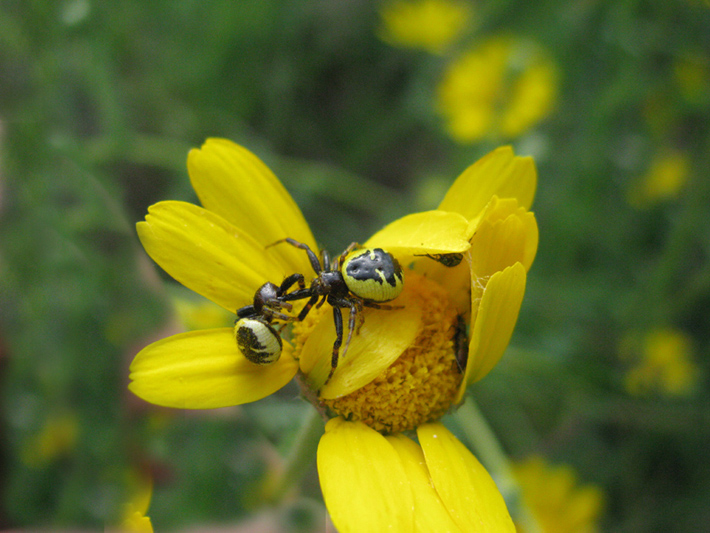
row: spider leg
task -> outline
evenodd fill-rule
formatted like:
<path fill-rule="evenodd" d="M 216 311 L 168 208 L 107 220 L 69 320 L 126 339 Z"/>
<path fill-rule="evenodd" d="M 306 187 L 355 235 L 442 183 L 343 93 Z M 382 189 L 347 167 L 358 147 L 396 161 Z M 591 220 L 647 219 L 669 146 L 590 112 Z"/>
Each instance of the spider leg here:
<path fill-rule="evenodd" d="M 343 328 L 342 313 L 339 307 L 333 305 L 333 315 L 336 334 L 336 339 L 333 345 L 333 348 L 331 360 L 331 368 L 327 377 L 323 385 L 327 384 L 332 377 L 337 367 L 339 359 L 339 349 L 342 343 L 343 335 Z M 351 330 L 348 339 L 348 344 L 350 339 L 350 335 L 352 332 Z M 344 354 L 347 349 L 347 344 L 343 353 Z"/>
<path fill-rule="evenodd" d="M 323 269 L 317 256 L 310 248 L 308 245 L 295 240 L 290 238 L 286 238 L 277 241 L 271 244 L 266 246 L 267 249 L 283 242 L 286 242 L 297 248 L 301 249 L 306 251 L 308 255 L 310 263 L 316 274 L 320 274 Z"/>
<path fill-rule="evenodd" d="M 350 301 L 350 312 L 348 326 L 348 335 L 342 355 L 344 357 L 347 352 L 355 327 L 356 321 L 358 322 L 357 328 L 357 332 L 359 335 L 359 331 L 364 319 L 359 311 L 361 310 L 361 307 Z"/>
<path fill-rule="evenodd" d="M 305 289 L 305 284 L 304 277 L 301 273 L 296 273 L 291 275 L 284 279 L 279 288 L 277 292 L 279 297 L 285 294 L 289 288 L 290 288 L 296 283 L 298 283 L 299 289 Z"/>
<path fill-rule="evenodd" d="M 348 324 L 348 335 L 342 354 L 343 358 L 347 352 L 352 336 L 353 332 L 356 328 L 356 321 L 358 324 L 358 332 L 363 319 L 361 312 L 362 308 L 359 300 L 344 298 L 337 298 L 330 296 L 328 301 L 334 309 L 338 309 L 339 313 L 341 308 L 350 308 L 350 314 Z M 341 342 L 342 340 L 342 326 L 341 328 Z M 337 323 L 336 325 L 336 334 L 337 332 Z M 342 322 L 342 315 L 341 317 L 341 324 Z"/>
<path fill-rule="evenodd" d="M 322 264 L 323 271 L 327 272 L 329 271 L 331 267 L 330 256 L 326 249 L 322 249 L 320 253 L 321 257 L 321 266 Z"/>
<path fill-rule="evenodd" d="M 334 270 L 338 270 L 349 253 L 361 246 L 356 242 L 352 242 L 338 257 L 335 262 Z"/>
<path fill-rule="evenodd" d="M 309 288 L 302 289 L 297 289 L 292 292 L 279 297 L 279 301 L 283 304 L 283 302 L 287 302 L 309 298 L 314 294 L 314 291 Z"/>
<path fill-rule="evenodd" d="M 236 311 L 237 317 L 239 318 L 243 318 L 251 316 L 256 314 L 255 306 L 251 305 L 247 305 L 247 306 L 242 307 Z"/>
<path fill-rule="evenodd" d="M 308 301 L 299 314 L 297 318 L 298 321 L 303 321 L 312 307 L 316 302 L 320 296 L 317 294 L 313 294 Z"/>
<path fill-rule="evenodd" d="M 405 306 L 398 305 L 394 305 L 382 304 L 366 300 L 363 300 L 363 305 L 367 307 L 388 310 L 402 309 Z"/>
<path fill-rule="evenodd" d="M 323 296 L 325 297 L 317 304 L 316 305 L 316 309 L 319 309 L 327 300 L 328 299 L 327 296 Z"/>
<path fill-rule="evenodd" d="M 363 312 L 363 303 L 361 300 L 357 300 L 357 309 L 353 312 L 358 315 L 357 316 L 357 326 L 356 333 L 359 335 L 361 327 L 363 326 L 365 318 Z"/>
<path fill-rule="evenodd" d="M 273 319 L 277 319 L 288 322 L 293 321 L 295 317 L 281 313 L 271 308 L 265 307 L 264 310 L 263 315 L 269 323 Z M 289 303 L 289 308 L 291 307 Z"/>

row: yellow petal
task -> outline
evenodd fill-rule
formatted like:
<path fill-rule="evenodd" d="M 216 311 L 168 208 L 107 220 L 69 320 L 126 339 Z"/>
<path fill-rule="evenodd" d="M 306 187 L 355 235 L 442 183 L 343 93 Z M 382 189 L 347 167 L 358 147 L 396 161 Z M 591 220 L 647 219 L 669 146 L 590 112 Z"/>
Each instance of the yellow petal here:
<path fill-rule="evenodd" d="M 502 496 L 490 476 L 478 461 L 455 436 L 439 423 L 421 425 L 417 430 L 419 439 L 434 486 L 455 523 L 464 531 L 487 532 L 515 532 L 515 528 L 509 514 Z"/>
<path fill-rule="evenodd" d="M 340 533 L 357 532 L 378 532 L 382 531 L 409 532 L 413 530 L 412 495 L 407 475 L 397 453 L 385 437 L 360 422 L 348 422 L 338 418 L 329 421 L 318 446 L 317 459 L 318 473 L 325 503 L 335 526 Z"/>
<path fill-rule="evenodd" d="M 370 382 L 394 362 L 415 339 L 418 332 L 422 310 L 408 288 L 405 280 L 405 288 L 398 298 L 388 304 L 404 307 L 392 310 L 364 308 L 364 321 L 359 333 L 354 332 L 347 353 L 340 359 L 337 369 L 328 384 L 323 385 L 330 371 L 333 344 L 336 338 L 334 324 L 330 314 L 326 314 L 313 331 L 304 345 L 300 357 L 300 365 L 302 372 L 308 376 L 309 383 L 315 390 L 319 390 L 322 398 L 331 399 L 346 395 L 360 388 Z M 349 311 L 343 309 L 344 337 L 340 352 L 341 357 L 347 339 Z"/>
<path fill-rule="evenodd" d="M 434 210 L 408 215 L 393 222 L 375 234 L 365 243 L 366 247 L 380 247 L 388 251 L 397 257 L 404 255 L 447 253 L 460 253 L 466 251 L 469 247 L 467 231 L 468 227 L 468 222 L 463 216 L 457 213 Z"/>
<path fill-rule="evenodd" d="M 291 354 L 291 346 L 284 342 L 281 358 L 276 363 L 269 365 L 256 365 L 245 359 L 239 351 L 233 336 L 232 328 L 193 331 L 176 335 L 156 342 L 143 349 L 135 358 L 131 366 L 129 389 L 138 396 L 151 403 L 168 407 L 191 409 L 205 409 L 237 405 L 255 401 L 267 396 L 280 389 L 294 377 L 299 367 Z"/>
<path fill-rule="evenodd" d="M 422 449 L 410 439 L 403 435 L 399 434 L 387 438 L 399 455 L 411 485 L 414 502 L 414 531 L 425 533 L 441 531 L 454 533 L 462 531 L 452 519 L 435 489 L 431 480 Z"/>
<path fill-rule="evenodd" d="M 264 247 L 284 238 L 289 237 L 308 245 L 318 254 L 316 242 L 297 204 L 269 168 L 256 156 L 248 150 L 228 140 L 215 138 L 206 140 L 201 149 L 192 149 L 188 156 L 188 170 L 192 184 L 204 208 L 218 214 L 233 225 L 250 234 Z M 311 270 L 305 253 L 288 245 L 279 245 L 274 251 L 290 265 L 292 272 L 300 272 L 307 275 Z"/>
<path fill-rule="evenodd" d="M 532 204 L 536 187 L 537 175 L 533 158 L 516 156 L 510 146 L 501 147 L 486 155 L 463 172 L 450 188 L 438 209 L 460 213 L 469 220 L 475 219 L 488 203 L 494 195 L 503 198 L 517 198 L 521 205 L 528 210 Z"/>
<path fill-rule="evenodd" d="M 138 235 L 147 253 L 170 275 L 185 286 L 233 312 L 238 308 L 251 302 L 257 288 L 267 281 L 279 284 L 291 267 L 280 261 L 249 235 L 237 229 L 217 215 L 198 206 L 183 202 L 167 201 L 151 206 L 145 221 L 137 224 Z"/>
<path fill-rule="evenodd" d="M 146 515 L 151 501 L 153 486 L 152 479 L 144 475 L 137 475 L 134 482 L 136 486 L 131 488 L 132 494 L 128 503 L 124 505 L 123 519 L 119 530 L 124 533 L 152 533 L 153 530 L 150 518 Z"/>
<path fill-rule="evenodd" d="M 456 402 L 461 400 L 466 385 L 481 379 L 495 366 L 502 356 L 508 345 L 516 323 L 525 290 L 526 280 L 526 272 L 522 264 L 518 263 L 494 274 L 488 282 L 481 298 L 472 329 L 466 373 Z"/>
<path fill-rule="evenodd" d="M 518 262 L 522 263 L 526 270 L 530 268 L 536 254 L 539 238 L 538 226 L 533 213 L 519 208 L 504 218 L 496 218 L 497 213 L 493 213 L 489 216 L 484 216 L 478 225 L 471 241 L 471 268 L 474 278 L 485 278 Z"/>

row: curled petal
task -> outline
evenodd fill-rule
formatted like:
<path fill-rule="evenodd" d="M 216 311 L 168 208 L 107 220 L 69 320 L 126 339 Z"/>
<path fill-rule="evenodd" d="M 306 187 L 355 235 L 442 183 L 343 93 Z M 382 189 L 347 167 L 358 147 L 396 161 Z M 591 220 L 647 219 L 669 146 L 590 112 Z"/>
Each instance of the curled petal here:
<path fill-rule="evenodd" d="M 478 461 L 455 436 L 440 423 L 431 423 L 418 427 L 417 433 L 434 487 L 455 523 L 464 531 L 489 532 L 515 532 L 515 527 L 511 519 L 502 496 L 488 473 Z"/>
<path fill-rule="evenodd" d="M 453 520 L 435 489 L 431 480 L 422 449 L 414 442 L 403 435 L 399 434 L 387 438 L 399 455 L 411 485 L 414 502 L 414 531 L 423 532 L 444 531 L 454 533 L 462 531 Z"/>
<path fill-rule="evenodd" d="M 381 247 L 396 256 L 433 254 L 444 253 L 458 253 L 465 252 L 469 247 L 467 231 L 469 222 L 461 215 L 457 213 L 433 210 L 408 215 L 393 222 L 375 234 L 365 243 L 366 247 Z"/>
<path fill-rule="evenodd" d="M 500 213 L 495 212 L 481 219 L 471 240 L 471 256 L 472 260 L 471 269 L 475 277 L 485 278 L 519 261 L 528 271 L 536 254 L 539 238 L 538 227 L 534 214 L 520 207 L 506 216 L 499 217 Z"/>
<path fill-rule="evenodd" d="M 529 209 L 532 204 L 535 193 L 537 178 L 536 168 L 532 158 L 515 156 L 513 150 L 510 146 L 504 146 L 496 149 L 485 156 L 464 171 L 450 188 L 438 209 L 460 213 L 469 220 L 475 220 L 494 195 L 503 198 L 517 198 L 522 206 Z"/>
<path fill-rule="evenodd" d="M 166 201 L 151 206 L 145 221 L 137 224 L 138 235 L 148 255 L 170 275 L 185 286 L 233 312 L 238 308 L 251 302 L 257 288 L 267 281 L 280 282 L 290 267 L 265 251 L 264 247 L 248 234 L 235 228 L 221 217 L 198 206 L 184 202 Z"/>
<path fill-rule="evenodd" d="M 331 367 L 331 355 L 336 336 L 333 318 L 326 314 L 315 328 L 304 345 L 300 357 L 300 366 L 314 390 L 320 390 L 320 396 L 325 399 L 331 399 L 346 395 L 360 388 L 370 382 L 394 362 L 415 339 L 419 329 L 422 309 L 415 299 L 411 297 L 405 281 L 405 290 L 400 296 L 388 304 L 404 307 L 392 310 L 364 308 L 364 321 L 359 332 L 355 331 L 345 356 L 340 358 L 337 369 L 328 383 L 323 386 Z M 344 339 L 340 349 L 341 357 L 347 337 L 349 312 L 344 309 L 343 316 L 344 329 L 343 333 Z"/>
<path fill-rule="evenodd" d="M 240 353 L 234 340 L 232 327 L 182 333 L 153 343 L 139 352 L 132 363 L 129 388 L 134 394 L 151 403 L 162 406 L 187 409 L 204 409 L 231 406 L 252 402 L 265 397 L 280 389 L 295 376 L 298 366 L 291 354 L 292 349 L 288 343 L 284 343 L 282 356 L 276 363 L 269 365 L 257 365 L 250 362 Z"/>
<path fill-rule="evenodd" d="M 308 245 L 317 252 L 317 245 L 308 225 L 296 203 L 270 169 L 255 155 L 245 148 L 225 139 L 207 139 L 201 149 L 192 149 L 188 156 L 188 170 L 192 184 L 204 208 L 218 214 L 236 227 L 254 236 L 263 247 L 285 238 L 289 237 Z M 310 273 L 310 267 L 305 253 L 286 244 L 275 248 L 275 253 L 290 266 L 291 272 Z"/>
<path fill-rule="evenodd" d="M 347 422 L 337 418 L 329 421 L 318 446 L 317 463 L 320 482 L 326 506 L 337 529 L 340 533 L 355 532 L 397 531 L 406 532 L 413 531 L 413 498 L 408 478 L 398 454 L 387 439 L 361 422 Z"/>
<path fill-rule="evenodd" d="M 521 263 L 516 263 L 506 269 L 491 276 L 483 292 L 472 327 L 467 368 L 466 373 L 456 401 L 461 401 L 466 385 L 482 379 L 498 362 L 507 348 L 516 323 L 525 290 L 526 280 L 526 271 Z"/>

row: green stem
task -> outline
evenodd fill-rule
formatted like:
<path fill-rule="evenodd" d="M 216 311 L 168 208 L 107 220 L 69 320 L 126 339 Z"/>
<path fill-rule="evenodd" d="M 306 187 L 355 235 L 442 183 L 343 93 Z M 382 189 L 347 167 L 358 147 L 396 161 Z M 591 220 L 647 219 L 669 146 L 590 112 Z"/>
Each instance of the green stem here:
<path fill-rule="evenodd" d="M 308 408 L 301 426 L 288 455 L 283 463 L 283 469 L 276 478 L 265 486 L 263 494 L 266 501 L 274 503 L 280 502 L 301 479 L 316 459 L 317 445 L 324 431 L 324 423 L 320 414 L 314 409 Z"/>
<path fill-rule="evenodd" d="M 507 456 L 485 417 L 474 400 L 469 396 L 457 411 L 455 415 L 461 429 L 473 447 L 481 461 L 489 471 L 505 500 L 514 510 L 515 522 L 521 525 L 526 533 L 540 533 L 542 530 L 534 516 L 523 502 L 520 486 L 514 476 Z"/>

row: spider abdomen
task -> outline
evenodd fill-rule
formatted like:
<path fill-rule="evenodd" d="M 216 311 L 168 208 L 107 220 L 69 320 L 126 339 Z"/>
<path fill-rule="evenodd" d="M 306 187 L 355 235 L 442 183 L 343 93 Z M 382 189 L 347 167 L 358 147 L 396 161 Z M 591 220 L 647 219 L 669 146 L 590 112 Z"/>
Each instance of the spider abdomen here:
<path fill-rule="evenodd" d="M 358 250 L 345 260 L 341 268 L 342 275 L 350 291 L 355 295 L 365 300 L 376 302 L 386 302 L 394 299 L 403 291 L 403 272 L 397 260 L 389 253 L 380 248 L 370 249 Z"/>
<path fill-rule="evenodd" d="M 257 364 L 270 364 L 276 362 L 280 357 L 282 349 L 282 341 L 280 336 L 273 327 L 261 319 L 253 318 L 241 318 L 236 323 L 234 327 L 234 335 L 240 351 L 251 362 Z"/>

